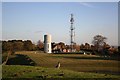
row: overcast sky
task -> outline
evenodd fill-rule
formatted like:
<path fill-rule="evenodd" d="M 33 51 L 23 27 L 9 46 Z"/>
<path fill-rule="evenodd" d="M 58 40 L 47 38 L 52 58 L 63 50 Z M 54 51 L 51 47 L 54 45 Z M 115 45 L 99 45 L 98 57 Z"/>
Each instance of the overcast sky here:
<path fill-rule="evenodd" d="M 76 43 L 79 44 L 86 43 L 86 42 L 91 44 L 93 37 L 98 34 L 102 35 L 108 38 L 107 41 L 108 44 L 113 45 L 118 45 L 118 3 L 116 2 L 88 2 L 84 3 L 78 2 L 30 2 L 32 3 L 28 2 L 4 2 L 2 5 L 2 20 L 3 32 L 2 36 L 3 40 L 16 39 L 20 39 L 25 40 L 29 39 L 33 41 L 31 42 L 37 42 L 38 40 L 42 40 L 43 42 L 43 35 L 46 34 L 51 34 L 52 36 L 52 42 L 65 42 L 66 44 L 70 44 L 70 21 L 69 23 L 70 18 L 70 14 L 73 13 L 74 17 L 74 21 L 75 33 L 76 33 L 75 38 Z"/>

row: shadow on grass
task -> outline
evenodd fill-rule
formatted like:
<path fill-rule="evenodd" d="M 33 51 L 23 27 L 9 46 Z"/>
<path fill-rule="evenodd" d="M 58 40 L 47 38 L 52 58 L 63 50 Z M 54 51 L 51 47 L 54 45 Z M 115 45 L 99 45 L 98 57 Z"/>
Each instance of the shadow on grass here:
<path fill-rule="evenodd" d="M 26 55 L 16 54 L 15 57 L 11 58 L 9 58 L 6 64 L 9 65 L 28 65 L 33 66 L 37 64 L 31 59 L 27 56 Z"/>
<path fill-rule="evenodd" d="M 118 75 L 120 75 L 120 74 L 119 70 L 118 72 L 114 71 L 102 70 L 95 70 L 97 71 L 94 70 L 95 73 L 104 73 L 107 77 L 107 74 Z"/>

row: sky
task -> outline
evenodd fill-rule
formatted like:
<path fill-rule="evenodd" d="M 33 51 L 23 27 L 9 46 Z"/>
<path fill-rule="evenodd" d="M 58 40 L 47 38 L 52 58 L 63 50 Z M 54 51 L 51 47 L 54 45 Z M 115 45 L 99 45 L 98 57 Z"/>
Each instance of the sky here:
<path fill-rule="evenodd" d="M 83 44 L 87 42 L 87 43 L 92 44 L 92 41 L 94 36 L 99 34 L 100 35 L 107 37 L 107 41 L 106 42 L 111 45 L 118 45 L 118 3 L 116 2 L 3 2 L 2 5 L 2 39 L 5 40 L 11 40 L 15 39 L 28 40 L 28 39 L 35 43 L 39 40 L 42 40 L 43 42 L 43 38 L 45 34 L 51 34 L 52 38 L 52 42 L 65 42 L 66 44 L 70 44 L 70 14 L 73 13 L 74 17 L 74 22 L 73 26 L 75 27 L 75 42 L 78 44 Z"/>

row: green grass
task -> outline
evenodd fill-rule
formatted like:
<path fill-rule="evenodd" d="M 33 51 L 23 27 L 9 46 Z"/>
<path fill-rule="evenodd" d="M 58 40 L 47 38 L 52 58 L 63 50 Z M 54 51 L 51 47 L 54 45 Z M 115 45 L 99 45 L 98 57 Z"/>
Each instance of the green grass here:
<path fill-rule="evenodd" d="M 89 55 L 73 54 L 49 54 L 40 52 L 28 51 L 19 51 L 21 52 L 16 52 L 14 56 L 13 54 L 8 61 L 12 65 L 3 65 L 3 78 L 38 78 L 42 78 L 40 79 L 47 78 L 120 78 L 118 75 L 120 73 L 118 65 L 120 62 L 120 61 L 114 60 L 105 59 L 98 56 L 93 55 Z M 56 69 L 55 67 L 59 60 L 60 64 L 61 62 L 61 66 L 60 69 Z M 36 63 L 35 64 L 34 66 L 28 66 L 26 65 L 30 65 L 31 61 Z"/>
<path fill-rule="evenodd" d="M 61 64 L 61 69 L 65 69 L 70 70 L 81 72 L 88 72 L 101 73 L 116 74 L 120 73 L 118 66 L 118 65 L 120 62 L 120 61 L 112 60 L 107 60 L 98 56 L 93 55 L 89 55 L 73 54 L 50 54 L 38 52 L 35 54 L 34 50 L 32 53 L 32 51 L 30 52 L 24 51 L 22 52 L 18 52 L 15 54 L 19 54 L 26 55 L 32 59 L 36 64 L 38 66 L 49 68 L 54 68 L 59 61 Z"/>
<path fill-rule="evenodd" d="M 73 71 L 69 70 L 60 69 L 52 68 L 46 68 L 40 67 L 28 66 L 12 65 L 4 65 L 2 71 L 3 69 L 3 78 L 42 78 L 40 79 L 47 78 L 120 78 L 120 76 L 114 75 L 102 74 L 94 73 L 78 72 Z"/>

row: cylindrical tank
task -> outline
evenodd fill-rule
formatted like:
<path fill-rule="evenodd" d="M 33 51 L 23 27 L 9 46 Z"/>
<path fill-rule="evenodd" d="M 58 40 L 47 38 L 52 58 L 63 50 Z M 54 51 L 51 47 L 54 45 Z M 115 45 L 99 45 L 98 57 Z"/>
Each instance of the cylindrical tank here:
<path fill-rule="evenodd" d="M 44 35 L 44 52 L 47 53 L 51 53 L 51 35 Z"/>

